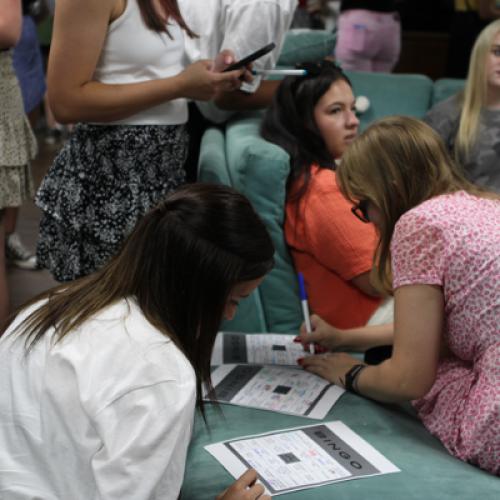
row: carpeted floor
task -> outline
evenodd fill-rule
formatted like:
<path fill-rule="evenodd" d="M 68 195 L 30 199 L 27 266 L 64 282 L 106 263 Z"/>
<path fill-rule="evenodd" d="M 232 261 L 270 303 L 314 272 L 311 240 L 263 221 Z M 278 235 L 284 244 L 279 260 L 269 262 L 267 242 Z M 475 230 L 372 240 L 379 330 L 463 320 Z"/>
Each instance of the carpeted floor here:
<path fill-rule="evenodd" d="M 8 269 L 8 277 L 10 292 L 11 308 L 15 309 L 27 300 L 39 293 L 57 284 L 46 270 L 28 271 L 10 267 Z M 22 206 L 19 213 L 17 225 L 17 230 L 26 246 L 30 249 L 34 250 L 38 233 L 38 227 L 40 214 L 38 209 L 32 201 Z M 43 142 L 43 139 L 39 139 L 39 153 L 32 166 L 34 177 L 37 187 L 52 162 L 54 156 L 62 144 L 48 145 Z"/>

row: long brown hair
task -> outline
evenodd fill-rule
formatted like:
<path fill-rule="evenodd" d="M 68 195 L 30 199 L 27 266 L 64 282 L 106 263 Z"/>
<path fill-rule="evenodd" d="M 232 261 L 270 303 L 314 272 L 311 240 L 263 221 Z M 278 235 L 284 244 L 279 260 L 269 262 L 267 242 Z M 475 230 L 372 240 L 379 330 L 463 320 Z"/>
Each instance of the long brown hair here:
<path fill-rule="evenodd" d="M 175 22 L 192 38 L 197 36 L 187 25 L 180 12 L 177 0 L 158 0 L 167 18 L 167 24 L 154 7 L 152 0 L 137 0 L 142 17 L 147 27 L 152 30 L 158 32 L 165 32 L 170 38 L 171 36 L 168 30 L 168 22 L 171 18 Z M 130 2 L 134 0 L 126 0 Z"/>
<path fill-rule="evenodd" d="M 433 129 L 421 121 L 410 117 L 394 116 L 375 122 L 350 145 L 337 169 L 337 177 L 341 191 L 347 199 L 352 201 L 367 200 L 377 208 L 382 216 L 379 228 L 379 243 L 375 259 L 377 286 L 386 292 L 392 292 L 392 282 L 390 262 L 390 243 L 396 223 L 405 212 L 434 196 L 463 190 L 472 194 L 485 197 L 496 196 L 470 183 L 451 159 L 442 140 Z"/>
<path fill-rule="evenodd" d="M 203 413 L 201 386 L 204 382 L 210 390 L 210 358 L 215 339 L 231 289 L 238 283 L 261 278 L 272 268 L 274 249 L 266 228 L 246 198 L 229 187 L 199 183 L 187 186 L 179 190 L 146 215 L 138 224 L 125 243 L 120 253 L 102 269 L 87 277 L 61 285 L 32 299 L 25 307 L 44 299 L 44 303 L 28 316 L 15 330 L 21 335 L 26 335 L 27 353 L 51 328 L 55 329 L 55 337 L 58 342 L 107 306 L 125 298 L 134 298 L 148 321 L 169 338 L 184 352 L 194 369 L 197 381 L 197 401 Z"/>

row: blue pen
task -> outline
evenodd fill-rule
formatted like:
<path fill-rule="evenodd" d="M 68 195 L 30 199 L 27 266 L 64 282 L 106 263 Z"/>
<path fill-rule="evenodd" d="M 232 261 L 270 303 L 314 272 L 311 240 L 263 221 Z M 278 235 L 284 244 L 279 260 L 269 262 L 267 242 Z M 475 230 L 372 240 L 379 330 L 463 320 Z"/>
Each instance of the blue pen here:
<path fill-rule="evenodd" d="M 304 281 L 304 277 L 302 273 L 298 273 L 299 291 L 302 306 L 302 310 L 304 318 L 307 333 L 310 334 L 312 333 L 312 328 L 310 320 L 310 316 L 305 285 Z M 311 352 L 310 349 L 309 345 L 309 352 Z"/>

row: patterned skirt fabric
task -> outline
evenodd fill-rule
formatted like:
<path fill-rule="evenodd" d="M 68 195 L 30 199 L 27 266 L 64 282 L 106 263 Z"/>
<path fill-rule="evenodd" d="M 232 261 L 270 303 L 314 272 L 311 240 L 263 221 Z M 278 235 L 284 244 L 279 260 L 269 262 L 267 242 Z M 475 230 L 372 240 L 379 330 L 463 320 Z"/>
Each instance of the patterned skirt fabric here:
<path fill-rule="evenodd" d="M 9 167 L 0 166 L 0 209 L 11 207 L 19 207 L 28 199 L 32 199 L 35 191 L 30 168 L 27 164 L 23 166 Z"/>
<path fill-rule="evenodd" d="M 37 252 L 38 263 L 49 269 L 57 281 L 68 281 L 90 274 L 102 266 L 119 250 L 123 240 L 132 230 L 139 219 L 185 180 L 184 162 L 186 157 L 188 137 L 184 125 L 140 126 L 117 125 L 109 126 L 79 124 L 55 160 L 37 193 L 36 204 L 43 210 Z"/>
<path fill-rule="evenodd" d="M 2 51 L 0 55 L 0 208 L 20 206 L 27 199 L 32 197 L 34 193 L 33 183 L 30 170 L 28 165 L 30 161 L 36 154 L 36 140 L 30 127 L 24 112 L 20 88 L 12 66 L 11 51 Z"/>

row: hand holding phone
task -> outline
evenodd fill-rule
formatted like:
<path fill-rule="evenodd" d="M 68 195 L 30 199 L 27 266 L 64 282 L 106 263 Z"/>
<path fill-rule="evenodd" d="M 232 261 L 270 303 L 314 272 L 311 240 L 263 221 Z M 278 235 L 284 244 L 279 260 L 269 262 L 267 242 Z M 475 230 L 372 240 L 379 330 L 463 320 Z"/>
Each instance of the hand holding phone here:
<path fill-rule="evenodd" d="M 222 71 L 225 72 L 231 71 L 242 68 L 246 66 L 255 60 L 269 53 L 276 47 L 275 43 L 271 43 L 267 45 L 249 55 L 238 61 L 230 65 Z"/>

